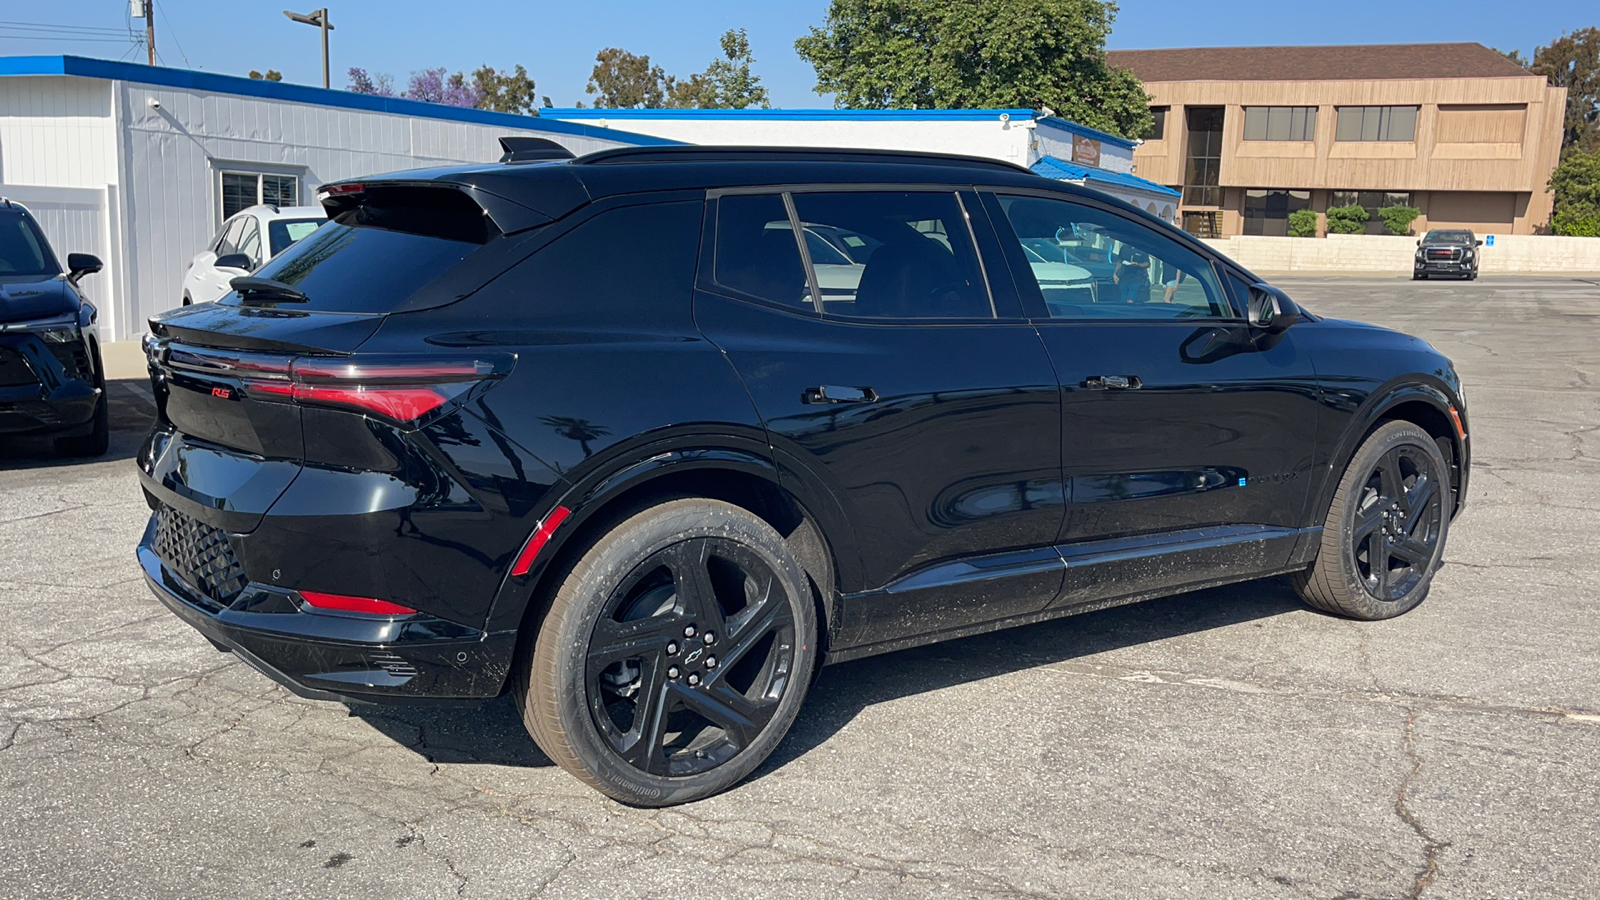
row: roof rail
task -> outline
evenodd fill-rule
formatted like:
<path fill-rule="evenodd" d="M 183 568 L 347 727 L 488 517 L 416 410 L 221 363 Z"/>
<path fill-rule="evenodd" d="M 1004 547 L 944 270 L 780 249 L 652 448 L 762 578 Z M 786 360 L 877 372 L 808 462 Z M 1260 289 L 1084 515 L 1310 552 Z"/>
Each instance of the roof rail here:
<path fill-rule="evenodd" d="M 953 154 L 891 150 L 844 148 L 686 145 L 682 146 L 623 147 L 598 151 L 576 158 L 573 164 L 588 165 L 603 165 L 666 162 L 759 162 L 782 161 L 876 163 L 937 165 L 1030 173 L 1027 168 L 1017 164 L 994 159 Z"/>
<path fill-rule="evenodd" d="M 498 139 L 504 152 L 498 162 L 509 163 L 564 159 L 571 159 L 575 156 L 568 148 L 552 140 L 527 136 L 503 136 Z"/>

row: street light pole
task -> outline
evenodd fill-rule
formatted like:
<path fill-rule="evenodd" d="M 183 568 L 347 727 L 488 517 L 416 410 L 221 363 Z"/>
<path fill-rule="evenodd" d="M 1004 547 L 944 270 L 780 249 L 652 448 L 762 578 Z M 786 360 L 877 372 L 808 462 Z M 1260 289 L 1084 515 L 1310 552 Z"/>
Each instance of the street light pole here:
<path fill-rule="evenodd" d="M 328 8 L 323 8 L 310 14 L 300 14 L 285 10 L 284 15 L 294 21 L 315 26 L 320 28 L 322 36 L 323 84 L 324 88 L 330 88 L 329 43 L 328 33 L 335 28 L 330 24 Z"/>

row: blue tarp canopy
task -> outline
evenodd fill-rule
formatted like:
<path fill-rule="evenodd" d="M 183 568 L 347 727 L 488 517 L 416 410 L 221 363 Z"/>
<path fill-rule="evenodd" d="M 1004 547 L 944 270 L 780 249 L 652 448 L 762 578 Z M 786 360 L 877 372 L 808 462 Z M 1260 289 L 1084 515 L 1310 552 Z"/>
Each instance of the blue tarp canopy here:
<path fill-rule="evenodd" d="M 1179 192 L 1168 187 L 1130 174 L 1115 172 L 1064 161 L 1052 156 L 1044 156 L 1030 167 L 1035 173 L 1051 179 L 1078 182 L 1099 182 L 1088 186 L 1108 185 L 1134 189 L 1163 196 L 1177 197 L 1182 196 Z"/>

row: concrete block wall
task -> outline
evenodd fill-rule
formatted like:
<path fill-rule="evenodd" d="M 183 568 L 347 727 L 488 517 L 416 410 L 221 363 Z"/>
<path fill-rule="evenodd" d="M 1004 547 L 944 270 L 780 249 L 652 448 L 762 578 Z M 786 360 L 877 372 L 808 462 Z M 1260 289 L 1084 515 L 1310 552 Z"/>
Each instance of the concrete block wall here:
<path fill-rule="evenodd" d="M 1418 238 L 1380 235 L 1330 235 L 1323 239 L 1242 235 L 1220 239 L 1206 239 L 1206 243 L 1250 270 L 1265 273 L 1319 272 L 1324 273 L 1410 275 Z M 1481 247 L 1480 274 L 1600 274 L 1600 238 L 1495 234 L 1494 245 Z"/>

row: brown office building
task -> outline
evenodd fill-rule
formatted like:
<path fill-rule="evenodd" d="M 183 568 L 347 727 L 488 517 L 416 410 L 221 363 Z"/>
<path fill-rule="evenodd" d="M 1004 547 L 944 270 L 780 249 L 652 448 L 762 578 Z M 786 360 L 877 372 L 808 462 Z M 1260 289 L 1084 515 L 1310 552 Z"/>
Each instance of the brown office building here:
<path fill-rule="evenodd" d="M 1545 183 L 1558 161 L 1566 93 L 1479 43 L 1348 46 L 1220 48 L 1112 51 L 1109 61 L 1138 75 L 1153 100 L 1157 129 L 1134 152 L 1137 175 L 1181 190 L 1181 223 L 1199 236 L 1285 235 L 1290 211 L 1357 204 L 1369 209 L 1368 233 L 1386 233 L 1377 209 L 1402 203 L 1422 210 L 1413 231 L 1434 227 L 1469 227 L 1481 233 L 1532 234 L 1549 219 L 1552 202 Z"/>

